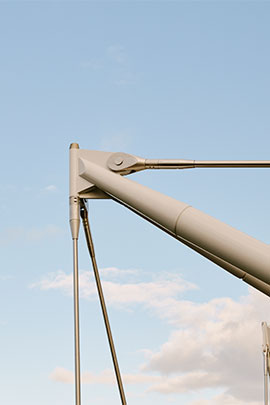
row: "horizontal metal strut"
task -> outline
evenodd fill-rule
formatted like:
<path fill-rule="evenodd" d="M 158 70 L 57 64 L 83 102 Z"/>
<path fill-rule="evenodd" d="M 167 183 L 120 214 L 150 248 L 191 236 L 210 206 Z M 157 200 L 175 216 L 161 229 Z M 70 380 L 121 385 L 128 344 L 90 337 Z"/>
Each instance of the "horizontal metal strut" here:
<path fill-rule="evenodd" d="M 221 160 L 197 160 L 175 159 L 145 159 L 137 156 L 119 152 L 118 152 L 111 155 L 108 160 L 107 165 L 112 171 L 117 172 L 123 175 L 129 174 L 131 173 L 148 169 L 178 169 L 201 168 L 270 168 L 270 161 L 268 160 L 261 161 L 261 160 Z"/>
<path fill-rule="evenodd" d="M 197 168 L 265 168 L 270 167 L 270 161 L 225 161 L 227 160 L 221 161 L 212 161 L 190 160 L 153 160 L 145 159 L 145 168 L 150 169 L 174 169 Z"/>

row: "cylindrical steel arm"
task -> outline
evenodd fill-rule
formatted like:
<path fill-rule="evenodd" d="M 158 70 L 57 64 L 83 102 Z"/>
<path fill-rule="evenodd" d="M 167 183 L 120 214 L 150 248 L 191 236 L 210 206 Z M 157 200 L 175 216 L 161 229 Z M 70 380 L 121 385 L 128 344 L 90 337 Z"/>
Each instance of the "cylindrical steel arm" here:
<path fill-rule="evenodd" d="M 178 239 L 187 242 L 192 248 L 192 245 L 225 262 L 262 281 L 267 284 L 270 284 L 270 247 L 266 244 L 255 239 L 243 233 L 184 203 L 162 194 L 112 172 L 101 167 L 84 159 L 79 159 L 79 175 L 84 179 L 90 182 L 100 189 L 131 208 L 143 216 L 150 219 L 154 223 L 163 228 Z"/>
<path fill-rule="evenodd" d="M 113 200 L 128 208 L 135 213 L 156 226 L 165 232 L 174 237 L 181 242 L 198 253 L 211 261 L 220 267 L 224 269 L 233 275 L 270 297 L 270 285 L 249 274 L 227 262 L 223 260 L 201 248 L 176 235 L 171 232 L 150 219 L 130 206 L 117 199 L 114 197 L 110 196 Z"/>

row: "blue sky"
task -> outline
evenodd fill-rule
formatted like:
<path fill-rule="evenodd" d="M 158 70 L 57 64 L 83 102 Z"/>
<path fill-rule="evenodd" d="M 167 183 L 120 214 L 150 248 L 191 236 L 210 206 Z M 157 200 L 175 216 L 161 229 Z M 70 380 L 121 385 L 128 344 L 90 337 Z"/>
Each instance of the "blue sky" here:
<path fill-rule="evenodd" d="M 265 2 L 0 2 L 0 57 L 1 209 L 1 316 L 1 401 L 7 405 L 70 405 L 74 403 L 73 370 L 73 309 L 71 293 L 72 246 L 68 220 L 68 150 L 70 142 L 78 142 L 83 149 L 121 151 L 149 158 L 224 159 L 269 159 L 270 136 L 269 100 L 270 88 L 269 26 L 270 4 Z M 158 405 L 173 403 L 184 405 L 259 405 L 263 397 L 260 322 L 268 321 L 269 307 L 267 299 L 227 273 L 112 201 L 91 201 L 90 214 L 95 245 L 121 368 L 129 404 Z M 224 170 L 196 169 L 188 171 L 144 172 L 132 176 L 135 180 L 189 204 L 269 244 L 269 170 Z M 82 231 L 79 242 L 81 283 L 81 343 L 83 379 L 82 404 L 119 404 L 119 398 L 111 372 L 112 367 Z"/>

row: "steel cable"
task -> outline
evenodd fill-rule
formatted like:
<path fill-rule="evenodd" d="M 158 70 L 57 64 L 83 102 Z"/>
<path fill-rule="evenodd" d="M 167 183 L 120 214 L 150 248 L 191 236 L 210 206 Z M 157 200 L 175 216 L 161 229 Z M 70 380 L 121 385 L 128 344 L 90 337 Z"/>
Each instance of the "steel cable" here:
<path fill-rule="evenodd" d="M 86 206 L 84 200 L 80 199 L 80 212 L 81 216 L 86 239 L 88 249 L 91 259 L 96 283 L 105 326 L 106 330 L 111 353 L 116 377 L 120 396 L 121 398 L 122 405 L 127 405 L 121 375 L 114 344 L 111 329 L 108 315 L 101 283 L 97 264 L 95 256 L 94 246 L 89 224 L 87 207 Z"/>

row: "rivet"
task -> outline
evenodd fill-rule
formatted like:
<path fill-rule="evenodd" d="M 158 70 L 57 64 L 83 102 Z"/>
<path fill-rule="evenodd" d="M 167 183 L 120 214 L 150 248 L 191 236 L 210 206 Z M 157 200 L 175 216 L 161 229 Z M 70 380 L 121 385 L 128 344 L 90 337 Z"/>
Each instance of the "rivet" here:
<path fill-rule="evenodd" d="M 120 166 L 123 162 L 123 158 L 121 157 L 117 157 L 115 160 L 115 165 Z"/>

